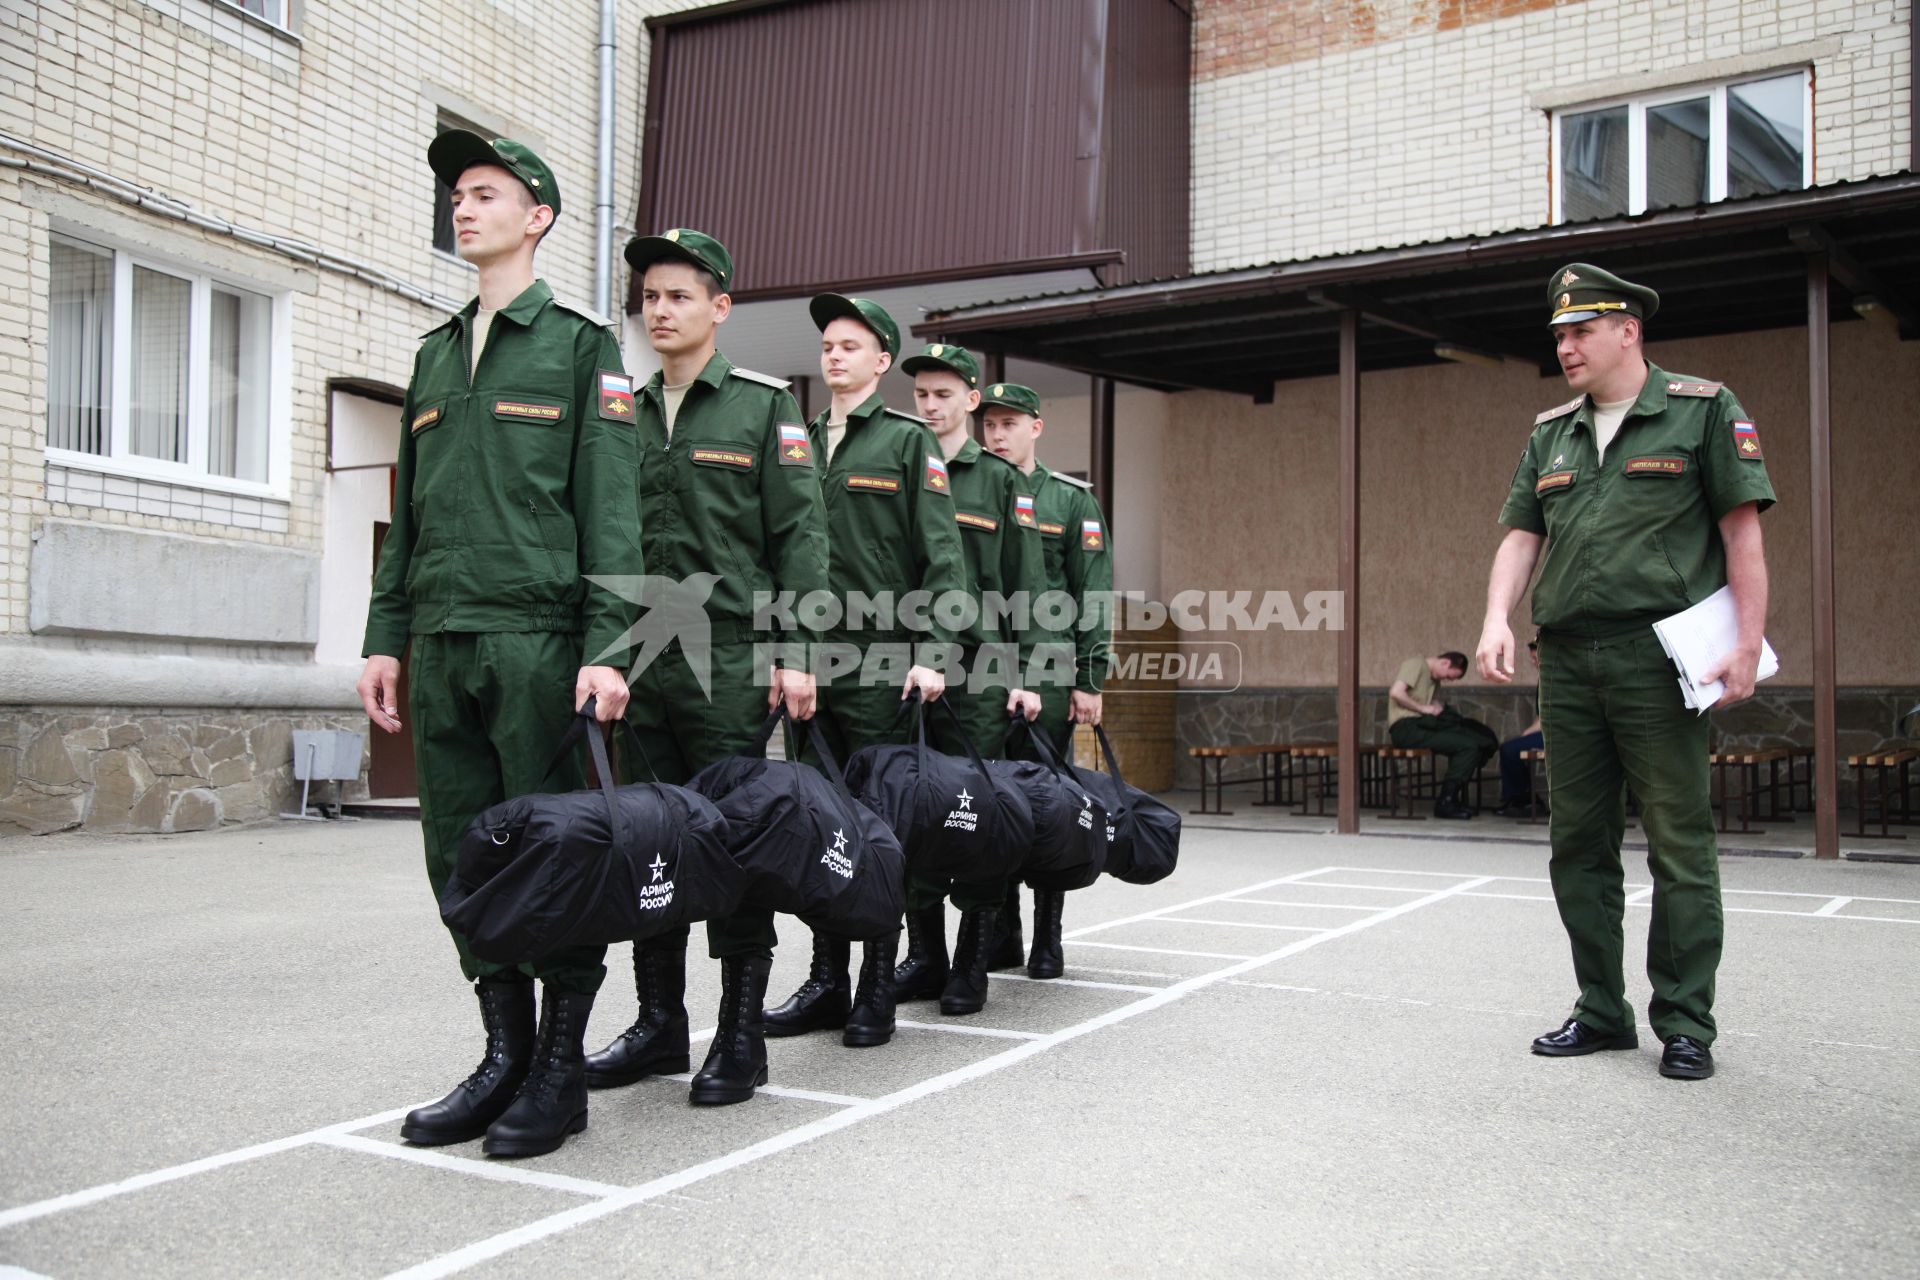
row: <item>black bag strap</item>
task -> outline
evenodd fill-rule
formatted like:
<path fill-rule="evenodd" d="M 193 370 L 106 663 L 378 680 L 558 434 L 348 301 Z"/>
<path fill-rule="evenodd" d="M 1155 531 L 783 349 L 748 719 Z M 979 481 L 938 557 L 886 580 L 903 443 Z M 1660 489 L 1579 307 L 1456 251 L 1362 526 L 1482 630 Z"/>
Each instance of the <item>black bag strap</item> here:
<path fill-rule="evenodd" d="M 598 781 L 598 785 L 608 808 L 610 830 L 617 848 L 630 847 L 631 838 L 625 816 L 614 795 L 613 773 L 605 741 L 596 721 L 597 698 L 591 695 L 577 712 L 541 776 L 541 785 L 585 737 Z"/>
<path fill-rule="evenodd" d="M 994 799 L 997 808 L 997 793 L 993 788 L 991 776 L 983 759 L 967 731 L 957 711 L 943 697 L 935 701 L 934 705 L 942 709 L 947 715 L 983 785 L 987 796 Z M 925 773 L 925 744 L 923 733 L 920 742 L 920 766 L 923 777 Z"/>
<path fill-rule="evenodd" d="M 1114 751 L 1102 725 L 1096 723 L 1093 727 L 1107 771 L 1123 790 L 1127 785 L 1121 773 L 1117 755 Z"/>
<path fill-rule="evenodd" d="M 1061 778 L 1084 790 L 1084 786 L 1064 767 L 1052 743 L 1047 740 L 1047 735 L 1035 728 L 1033 722 L 1026 719 L 1022 711 L 1010 712 L 1010 728 L 1005 742 L 1009 747 L 1014 741 L 1017 733 L 1024 730 L 1029 741 L 1033 744 L 1044 765 Z"/>
<path fill-rule="evenodd" d="M 748 755 L 763 755 L 776 727 L 785 722 L 790 734 L 789 743 L 791 747 L 789 759 L 797 762 L 809 741 L 821 759 L 823 771 L 834 785 L 850 800 L 855 800 L 846 783 L 840 766 L 825 741 L 825 735 L 812 725 L 811 720 L 794 720 L 789 717 L 783 701 L 770 712 L 762 726 Z"/>

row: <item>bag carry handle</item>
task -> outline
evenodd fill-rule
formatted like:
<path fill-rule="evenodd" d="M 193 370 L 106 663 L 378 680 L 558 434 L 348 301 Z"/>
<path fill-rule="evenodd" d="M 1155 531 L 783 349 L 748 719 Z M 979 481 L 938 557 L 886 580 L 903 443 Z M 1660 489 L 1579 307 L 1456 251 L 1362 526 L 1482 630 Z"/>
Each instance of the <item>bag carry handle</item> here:
<path fill-rule="evenodd" d="M 1030 742 L 1034 744 L 1043 764 L 1058 776 L 1084 791 L 1085 787 L 1064 768 L 1055 748 L 1047 739 L 1047 735 L 1034 727 L 1034 723 L 1026 718 L 1021 710 L 1010 711 L 1010 725 L 1005 744 L 1011 745 L 1017 731 L 1024 729 Z"/>
<path fill-rule="evenodd" d="M 1096 735 L 1102 755 L 1106 763 L 1107 771 L 1123 789 L 1127 786 L 1121 773 L 1117 755 L 1113 749 L 1102 725 L 1097 723 L 1092 726 Z"/>
<path fill-rule="evenodd" d="M 621 808 L 615 801 L 612 768 L 604 739 L 598 728 L 596 717 L 597 697 L 591 695 L 577 712 L 541 776 L 542 785 L 582 738 L 586 738 L 598 781 L 598 787 L 607 805 L 611 832 L 618 849 L 631 845 L 630 833 Z"/>
<path fill-rule="evenodd" d="M 927 756 L 929 749 L 926 737 L 926 718 L 928 705 L 938 707 L 945 712 L 958 736 L 987 796 L 999 810 L 999 800 L 987 767 L 958 713 L 944 696 L 929 703 L 923 699 L 920 689 L 915 687 L 909 690 L 893 723 L 896 727 L 909 708 L 916 710 L 914 741 L 917 768 L 922 779 L 927 775 Z"/>
<path fill-rule="evenodd" d="M 784 721 L 791 733 L 794 747 L 793 758 L 796 762 L 808 743 L 813 745 L 823 764 L 823 771 L 837 788 L 851 800 L 853 796 L 846 784 L 840 766 L 827 745 L 824 734 L 812 725 L 811 720 L 795 720 L 789 717 L 783 701 L 768 714 L 755 740 L 755 745 L 749 755 L 763 754 L 774 730 Z"/>

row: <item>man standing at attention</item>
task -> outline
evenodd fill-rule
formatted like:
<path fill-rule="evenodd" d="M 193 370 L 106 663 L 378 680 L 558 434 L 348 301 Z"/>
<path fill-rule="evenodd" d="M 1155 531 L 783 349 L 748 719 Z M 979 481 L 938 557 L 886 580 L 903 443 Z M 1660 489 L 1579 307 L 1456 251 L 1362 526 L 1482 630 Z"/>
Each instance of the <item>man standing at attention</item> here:
<path fill-rule="evenodd" d="M 1047 591 L 1068 594 L 1075 607 L 1072 638 L 1058 637 L 1052 643 L 1072 646 L 1073 672 L 1071 683 L 1041 682 L 1042 711 L 1035 725 L 1064 760 L 1070 748 L 1070 723 L 1100 724 L 1103 682 L 1109 666 L 1112 577 L 1107 531 L 1101 510 L 1087 483 L 1049 470 L 1037 460 L 1037 441 L 1044 429 L 1037 392 L 1021 384 L 999 383 L 989 386 L 983 398 L 983 434 L 988 450 L 1007 460 L 1025 475 L 1035 503 Z M 1026 961 L 1030 978 L 1058 978 L 1065 972 L 1061 932 L 1065 892 L 1035 889 L 1034 943 Z M 1001 937 L 993 952 L 990 968 L 1008 968 L 1020 963 L 1018 882 L 1009 886 Z"/>
<path fill-rule="evenodd" d="M 1508 618 L 1538 563 L 1531 618 L 1539 630 L 1539 707 L 1547 755 L 1552 887 L 1571 946 L 1579 997 L 1564 1026 L 1533 1041 L 1534 1053 L 1558 1057 L 1637 1047 L 1634 1013 L 1624 998 L 1623 782 L 1638 801 L 1654 886 L 1647 945 L 1651 1025 L 1664 1044 L 1662 1075 L 1698 1080 L 1712 1075 L 1714 983 L 1724 935 L 1710 785 L 1708 719 L 1689 710 L 1652 624 L 1729 586 L 1737 617 L 1737 644 L 1705 678 L 1724 680 L 1723 706 L 1752 695 L 1762 643 L 1768 587 L 1759 516 L 1774 500 L 1756 429 L 1732 393 L 1719 384 L 1666 373 L 1645 359 L 1643 326 L 1659 306 L 1655 291 L 1578 262 L 1550 277 L 1547 294 L 1558 359 L 1576 398 L 1538 415 L 1499 518 L 1508 529 L 1494 560 L 1477 663 L 1484 677 L 1505 684 L 1515 672 L 1516 649 Z"/>
<path fill-rule="evenodd" d="M 561 196 L 549 166 L 522 144 L 452 130 L 437 137 L 428 150 L 429 167 L 450 188 L 458 254 L 478 268 L 479 297 L 424 337 L 406 393 L 392 515 L 376 574 L 363 651 L 368 660 L 357 689 L 375 726 L 399 733 L 397 685 L 409 644 L 411 720 L 429 881 L 437 898 L 455 864 L 463 830 L 486 807 L 543 787 L 542 771 L 575 710 L 593 696 L 603 723 L 625 712 L 625 638 L 638 609 L 587 578 L 641 572 L 630 386 L 608 322 L 560 304 L 533 271 L 535 248 L 560 212 Z M 475 986 L 488 1041 L 481 1065 L 445 1098 L 408 1114 L 401 1135 L 416 1145 L 444 1145 L 484 1136 L 487 1155 L 528 1156 L 550 1152 L 587 1124 L 582 1038 L 603 970 L 604 947 L 572 946 L 515 968 L 483 961 L 455 934 L 464 974 Z M 583 785 L 581 770 L 569 759 L 550 779 L 562 791 Z M 536 1036 L 532 983 L 543 985 Z"/>
<path fill-rule="evenodd" d="M 1046 586 L 1034 505 L 1022 475 L 1006 460 L 983 450 L 970 432 L 971 416 L 980 399 L 978 363 L 964 347 L 935 342 L 901 365 L 914 378 L 916 406 L 934 434 L 947 464 L 965 565 L 967 589 L 982 608 L 976 622 L 959 636 L 964 682 L 949 686 L 944 697 L 983 756 L 995 755 L 1016 707 L 1030 720 L 1040 712 L 1041 698 L 1020 687 L 1033 647 L 1032 611 Z M 950 886 L 909 874 L 907 908 L 908 955 L 896 971 L 896 997 L 901 1000 L 938 998 L 943 1015 L 970 1015 L 983 1009 L 988 995 L 987 967 L 1008 885 L 1001 882 L 952 882 L 951 895 L 962 913 L 957 946 L 950 963 L 946 947 L 943 899 Z M 947 718 L 930 720 L 932 745 L 947 754 L 961 755 L 965 749 Z"/>
<path fill-rule="evenodd" d="M 723 244 L 694 229 L 633 239 L 625 257 L 641 281 L 642 319 L 662 367 L 635 396 L 643 548 L 647 574 L 682 582 L 701 573 L 717 578 L 705 606 L 711 641 L 705 687 L 678 643 L 636 674 L 628 718 L 659 781 L 680 785 L 708 764 L 747 749 L 769 708 L 783 699 L 795 720 L 814 715 L 814 680 L 805 667 L 805 636 L 771 636 L 755 630 L 754 602 L 789 590 L 799 596 L 827 589 L 825 513 L 813 456 L 797 405 L 782 381 L 734 366 L 717 349 L 717 328 L 730 315 L 733 262 Z M 688 1095 L 695 1105 L 745 1102 L 766 1079 L 767 1061 L 760 1017 L 776 937 L 770 912 L 746 911 L 707 923 L 709 951 L 722 967 L 722 994 L 716 1033 Z M 636 945 L 633 960 L 640 1012 L 633 1025 L 586 1063 L 588 1087 L 603 1088 L 688 1070 L 690 1045 L 684 998 L 687 931 L 683 928 Z M 756 659 L 756 642 L 794 641 L 792 665 L 762 670 Z"/>
<path fill-rule="evenodd" d="M 812 298 L 809 313 L 821 332 L 821 368 L 831 401 L 809 426 L 811 446 L 827 461 L 823 484 L 828 530 L 830 582 L 845 602 L 857 595 L 888 601 L 888 615 L 877 628 L 849 614 L 823 637 L 817 729 L 840 760 L 868 744 L 906 742 L 906 726 L 897 722 L 901 699 L 915 687 L 928 702 L 940 698 L 946 682 L 934 665 L 955 640 L 927 611 L 927 628 L 911 629 L 904 601 L 914 592 L 931 601 L 965 588 L 962 555 L 945 460 L 922 420 L 885 407 L 877 387 L 900 347 L 894 319 L 874 301 L 827 293 Z M 895 1030 L 893 986 L 898 930 L 865 944 L 857 992 L 849 992 L 849 943 L 815 933 L 809 977 L 785 1003 L 765 1013 L 766 1034 L 785 1037 L 819 1029 L 843 1029 L 843 1043 L 852 1048 L 886 1044 Z"/>

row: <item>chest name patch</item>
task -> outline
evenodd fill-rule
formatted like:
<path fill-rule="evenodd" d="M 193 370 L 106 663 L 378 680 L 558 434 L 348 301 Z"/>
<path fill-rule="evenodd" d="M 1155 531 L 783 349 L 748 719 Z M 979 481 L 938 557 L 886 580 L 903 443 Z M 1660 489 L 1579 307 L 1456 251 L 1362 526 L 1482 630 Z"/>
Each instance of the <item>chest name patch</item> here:
<path fill-rule="evenodd" d="M 506 400 L 499 400 L 494 403 L 493 411 L 496 416 L 511 417 L 544 422 L 557 422 L 563 417 L 563 411 L 559 406 L 529 403 Z"/>
<path fill-rule="evenodd" d="M 416 415 L 411 424 L 411 431 L 416 433 L 435 423 L 440 419 L 442 412 L 441 407 L 435 406 Z"/>
<path fill-rule="evenodd" d="M 1572 485 L 1576 473 L 1572 470 L 1565 470 L 1548 474 L 1539 478 L 1536 483 L 1535 489 L 1536 495 Z"/>
<path fill-rule="evenodd" d="M 692 450 L 690 455 L 693 462 L 728 466 L 744 470 L 753 468 L 754 456 L 751 452 L 708 448 L 698 448 Z"/>
<path fill-rule="evenodd" d="M 1682 457 L 1641 457 L 1628 459 L 1624 467 L 1626 475 L 1641 475 L 1645 474 L 1677 476 L 1683 474 L 1686 468 L 1686 459 Z"/>
<path fill-rule="evenodd" d="M 1046 536 L 1056 537 L 1063 534 L 1065 526 L 1059 523 L 1041 521 L 1038 525 L 1040 532 Z"/>
<path fill-rule="evenodd" d="M 956 520 L 960 525 L 988 532 L 995 532 L 999 527 L 999 520 L 969 512 L 956 511 Z"/>
<path fill-rule="evenodd" d="M 900 488 L 900 481 L 893 477 L 854 474 L 850 474 L 847 479 L 847 489 L 854 491 L 897 493 Z"/>

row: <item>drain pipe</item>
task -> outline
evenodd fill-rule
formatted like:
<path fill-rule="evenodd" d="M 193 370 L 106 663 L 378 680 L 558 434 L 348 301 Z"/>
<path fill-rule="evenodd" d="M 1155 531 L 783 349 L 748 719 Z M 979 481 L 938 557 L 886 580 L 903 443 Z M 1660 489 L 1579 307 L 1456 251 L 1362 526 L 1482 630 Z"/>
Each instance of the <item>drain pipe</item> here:
<path fill-rule="evenodd" d="M 594 308 L 610 319 L 617 316 L 613 297 L 614 173 L 617 0 L 600 0 L 599 36 L 597 46 L 599 96 L 597 130 L 597 176 L 595 210 L 595 255 Z"/>

